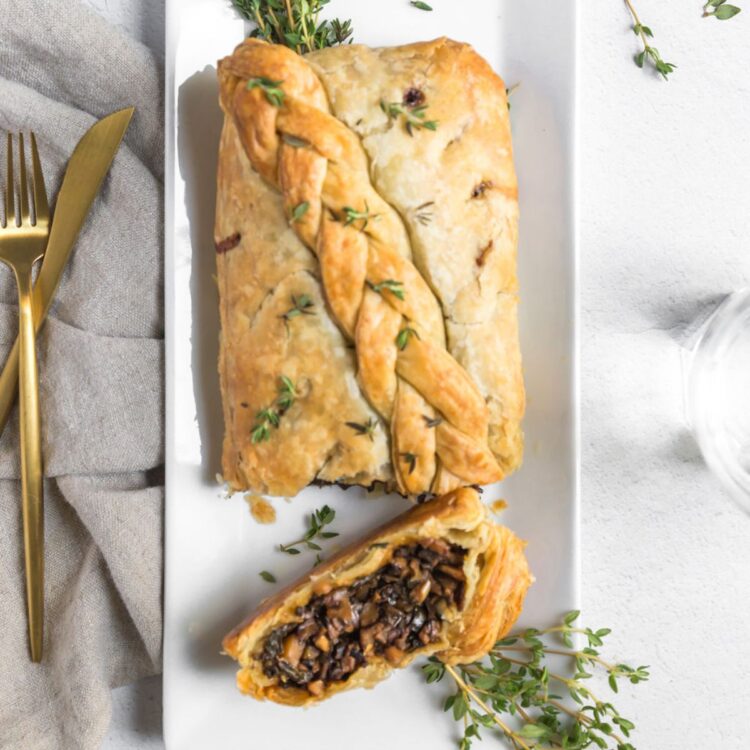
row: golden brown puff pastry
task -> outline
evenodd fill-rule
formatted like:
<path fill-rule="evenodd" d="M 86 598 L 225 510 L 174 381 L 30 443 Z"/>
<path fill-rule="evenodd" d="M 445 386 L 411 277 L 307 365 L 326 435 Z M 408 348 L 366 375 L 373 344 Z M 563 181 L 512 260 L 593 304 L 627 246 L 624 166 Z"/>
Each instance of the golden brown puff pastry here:
<path fill-rule="evenodd" d="M 447 663 L 467 663 L 480 658 L 510 629 L 518 617 L 531 578 L 523 551 L 525 544 L 509 530 L 491 521 L 475 490 L 464 488 L 417 506 L 336 555 L 270 599 L 222 640 L 225 652 L 241 664 L 236 680 L 241 693 L 287 705 L 308 705 L 352 687 L 372 687 L 389 675 L 391 669 L 405 666 L 418 656 L 435 654 Z"/>
<path fill-rule="evenodd" d="M 517 194 L 504 83 L 469 46 L 446 40 L 375 50 L 356 45 L 321 50 L 303 58 L 286 48 L 248 39 L 219 64 L 221 104 L 226 116 L 220 148 L 215 236 L 222 325 L 220 371 L 225 421 L 223 473 L 231 488 L 291 496 L 313 480 L 368 485 L 381 480 L 405 494 L 443 493 L 456 487 L 498 481 L 521 462 L 524 397 L 517 327 L 516 264 Z"/>

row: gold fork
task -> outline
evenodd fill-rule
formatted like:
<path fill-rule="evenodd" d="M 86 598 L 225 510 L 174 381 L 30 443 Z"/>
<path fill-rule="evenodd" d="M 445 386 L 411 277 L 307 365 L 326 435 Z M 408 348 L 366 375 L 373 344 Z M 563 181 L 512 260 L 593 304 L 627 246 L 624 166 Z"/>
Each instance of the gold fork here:
<path fill-rule="evenodd" d="M 14 175 L 13 136 L 7 135 L 7 180 L 5 188 L 5 224 L 0 226 L 0 259 L 13 270 L 17 283 L 19 304 L 20 371 L 19 376 L 22 500 L 28 622 L 31 658 L 35 663 L 42 659 L 44 568 L 43 543 L 43 490 L 38 380 L 32 300 L 32 268 L 43 255 L 49 234 L 49 210 L 35 136 L 31 132 L 33 218 L 30 212 L 29 195 L 23 135 L 19 135 L 19 181 L 17 202 Z"/>

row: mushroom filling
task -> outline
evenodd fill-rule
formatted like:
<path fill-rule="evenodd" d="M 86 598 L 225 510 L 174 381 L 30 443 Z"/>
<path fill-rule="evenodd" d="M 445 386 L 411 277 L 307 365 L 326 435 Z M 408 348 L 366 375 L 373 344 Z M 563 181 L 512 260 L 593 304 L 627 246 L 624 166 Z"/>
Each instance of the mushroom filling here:
<path fill-rule="evenodd" d="M 266 639 L 259 657 L 266 677 L 276 678 L 282 687 L 306 688 L 312 695 L 319 695 L 328 683 L 346 680 L 374 654 L 396 665 L 405 654 L 438 641 L 444 613 L 452 608 L 463 609 L 466 583 L 463 567 L 466 550 L 437 538 L 395 548 L 390 562 L 371 574 L 358 579 L 348 586 L 336 588 L 326 594 L 313 596 L 308 604 L 294 611 L 299 620 L 275 628 Z"/>

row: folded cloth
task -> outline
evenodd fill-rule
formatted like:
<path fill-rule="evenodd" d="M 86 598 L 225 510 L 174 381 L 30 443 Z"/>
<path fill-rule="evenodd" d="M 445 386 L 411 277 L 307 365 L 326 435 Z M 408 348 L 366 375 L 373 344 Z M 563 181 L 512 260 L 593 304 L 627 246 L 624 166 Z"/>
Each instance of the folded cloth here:
<path fill-rule="evenodd" d="M 83 750 L 100 747 L 110 719 L 110 689 L 161 670 L 162 475 L 163 452 L 162 191 L 163 163 L 162 93 L 159 65 L 145 48 L 125 37 L 76 0 L 4 0 L 0 23 L 0 131 L 36 133 L 49 194 L 52 199 L 60 185 L 64 167 L 78 140 L 98 118 L 127 105 L 136 105 L 136 115 L 83 230 L 64 275 L 51 314 L 39 338 L 45 484 L 46 601 L 44 660 L 40 665 L 29 662 L 25 603 L 17 419 L 15 414 L 0 438 L 0 748 L 8 749 Z M 0 264 L 0 358 L 2 362 L 17 333 L 16 294 L 11 272 Z"/>

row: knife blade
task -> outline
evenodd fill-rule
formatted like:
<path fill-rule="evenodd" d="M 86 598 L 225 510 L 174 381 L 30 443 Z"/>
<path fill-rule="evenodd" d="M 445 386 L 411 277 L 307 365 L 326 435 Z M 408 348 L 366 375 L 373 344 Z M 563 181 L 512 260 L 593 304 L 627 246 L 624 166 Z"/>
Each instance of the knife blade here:
<path fill-rule="evenodd" d="M 129 107 L 110 114 L 93 125 L 79 141 L 69 161 L 56 201 L 52 225 L 44 257 L 33 291 L 33 312 L 35 327 L 38 332 L 45 319 L 66 264 L 77 237 L 123 138 L 135 110 Z M 19 343 L 16 339 L 0 377 L 0 435 L 5 427 L 14 401 L 18 383 L 18 367 Z"/>

